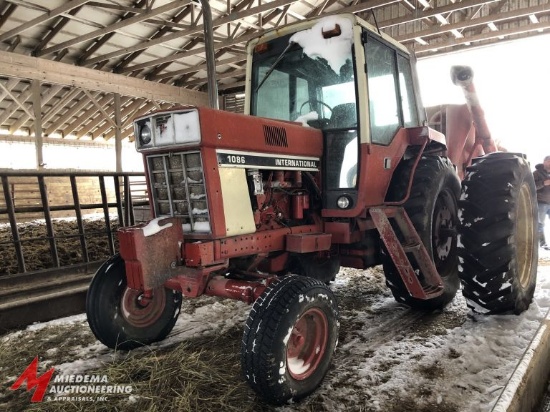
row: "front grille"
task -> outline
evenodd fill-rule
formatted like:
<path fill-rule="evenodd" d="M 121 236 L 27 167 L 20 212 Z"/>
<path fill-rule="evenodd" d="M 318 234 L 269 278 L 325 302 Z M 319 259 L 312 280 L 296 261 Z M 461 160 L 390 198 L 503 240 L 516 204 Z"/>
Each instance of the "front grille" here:
<path fill-rule="evenodd" d="M 283 127 L 272 126 L 264 125 L 263 127 L 264 133 L 264 137 L 266 145 L 275 146 L 288 147 L 286 131 Z"/>
<path fill-rule="evenodd" d="M 210 220 L 204 176 L 200 152 L 182 152 L 148 156 L 147 160 L 151 184 L 155 217 L 166 216 L 178 217 L 182 220 L 184 232 L 211 232 Z"/>

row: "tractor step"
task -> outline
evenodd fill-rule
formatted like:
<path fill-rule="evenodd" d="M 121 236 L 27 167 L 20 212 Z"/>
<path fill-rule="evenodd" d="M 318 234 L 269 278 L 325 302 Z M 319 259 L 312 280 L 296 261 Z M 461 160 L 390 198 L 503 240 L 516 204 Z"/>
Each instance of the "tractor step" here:
<path fill-rule="evenodd" d="M 406 212 L 403 207 L 379 207 L 369 209 L 370 214 L 383 242 L 387 249 L 404 283 L 412 297 L 424 300 L 435 298 L 443 293 L 443 284 L 434 264 Z M 413 256 L 419 269 L 423 276 L 423 282 L 421 283 L 412 265 L 408 253 Z M 389 219 L 393 219 L 405 240 L 400 241 Z"/>
<path fill-rule="evenodd" d="M 403 250 L 407 253 L 413 252 L 419 250 L 419 249 L 421 246 L 421 244 L 420 243 L 412 242 L 410 243 L 402 244 Z"/>

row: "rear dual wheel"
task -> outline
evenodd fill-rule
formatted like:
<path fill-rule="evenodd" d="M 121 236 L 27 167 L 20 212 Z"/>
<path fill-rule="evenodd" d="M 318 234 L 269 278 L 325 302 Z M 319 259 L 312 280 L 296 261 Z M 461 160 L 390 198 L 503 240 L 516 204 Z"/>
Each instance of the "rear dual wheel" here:
<path fill-rule="evenodd" d="M 518 314 L 526 310 L 532 301 L 536 284 L 538 253 L 536 189 L 529 165 L 522 155 L 511 153 L 493 153 L 477 159 L 468 167 L 462 185 L 462 194 L 459 201 L 460 233 L 459 252 L 461 260 L 459 275 L 463 285 L 463 293 L 470 308 L 479 313 L 513 313 Z"/>
<path fill-rule="evenodd" d="M 108 347 L 127 350 L 162 340 L 170 333 L 178 317 L 181 305 L 181 293 L 161 287 L 154 290 L 151 297 L 144 297 L 142 292 L 127 287 L 125 268 L 124 260 L 117 254 L 104 263 L 95 274 L 87 293 L 86 304 L 87 319 L 90 327 L 96 338 Z"/>
<path fill-rule="evenodd" d="M 328 370 L 337 342 L 339 325 L 337 303 L 332 291 L 321 281 L 307 277 L 290 275 L 273 284 L 257 299 L 252 308 L 246 324 L 241 349 L 241 363 L 244 376 L 252 388 L 266 401 L 278 405 L 303 398 L 311 393 L 319 386 Z"/>

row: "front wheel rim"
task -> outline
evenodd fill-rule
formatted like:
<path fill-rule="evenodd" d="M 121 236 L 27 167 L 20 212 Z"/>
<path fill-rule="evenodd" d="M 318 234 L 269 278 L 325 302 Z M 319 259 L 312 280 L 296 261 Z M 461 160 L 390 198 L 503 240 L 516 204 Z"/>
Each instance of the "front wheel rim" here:
<path fill-rule="evenodd" d="M 313 374 L 324 357 L 327 348 L 328 340 L 328 321 L 324 312 L 317 308 L 313 308 L 306 311 L 296 322 L 290 334 L 286 352 L 288 373 L 296 380 L 304 380 Z"/>
<path fill-rule="evenodd" d="M 123 318 L 130 324 L 136 327 L 141 328 L 152 326 L 162 316 L 166 303 L 166 295 L 163 290 L 155 290 L 152 297 L 148 300 L 146 304 L 142 303 L 143 293 L 140 291 L 126 287 L 121 298 L 121 310 Z"/>

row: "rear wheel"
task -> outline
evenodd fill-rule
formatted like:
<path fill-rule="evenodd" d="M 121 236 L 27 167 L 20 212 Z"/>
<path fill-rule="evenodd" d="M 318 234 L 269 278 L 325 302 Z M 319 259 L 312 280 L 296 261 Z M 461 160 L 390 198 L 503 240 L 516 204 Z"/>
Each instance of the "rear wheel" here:
<path fill-rule="evenodd" d="M 178 317 L 181 305 L 181 294 L 163 287 L 155 289 L 150 299 L 145 299 L 141 292 L 127 287 L 124 260 L 117 254 L 104 263 L 95 274 L 87 293 L 86 304 L 87 319 L 91 329 L 97 339 L 110 348 L 116 348 L 126 350 L 145 345 L 164 339 L 171 331 Z"/>
<path fill-rule="evenodd" d="M 280 405 L 292 400 L 298 400 L 312 393 L 320 384 L 328 370 L 338 337 L 338 313 L 336 300 L 331 290 L 323 283 L 314 279 L 291 275 L 270 286 L 254 304 L 246 324 L 241 350 L 241 363 L 243 372 L 248 383 L 262 398 L 271 403 Z"/>
<path fill-rule="evenodd" d="M 383 265 L 388 286 L 391 290 L 396 300 L 417 309 L 430 310 L 441 308 L 450 302 L 454 298 L 460 284 L 458 276 L 457 231 L 458 220 L 457 215 L 457 201 L 460 190 L 460 184 L 451 162 L 446 158 L 435 156 L 423 156 L 418 165 L 412 183 L 409 199 L 405 202 L 404 207 L 429 254 L 433 259 L 437 270 L 443 282 L 444 290 L 443 294 L 433 299 L 424 300 L 411 297 L 395 265 L 387 253 L 384 259 Z M 413 160 L 406 160 L 397 169 L 387 199 L 394 202 L 403 199 L 406 193 Z M 419 269 L 413 261 L 413 269 Z M 419 273 L 420 280 L 422 284 L 422 273 Z"/>
<path fill-rule="evenodd" d="M 463 284 L 463 293 L 469 306 L 475 311 L 481 313 L 503 313 L 510 312 L 518 314 L 526 310 L 532 301 L 536 284 L 536 275 L 538 260 L 536 191 L 532 174 L 528 163 L 522 156 L 511 153 L 493 153 L 477 159 L 467 170 L 462 186 L 462 193 L 459 204 L 460 223 L 460 240 L 459 249 L 461 264 L 459 275 Z"/>

